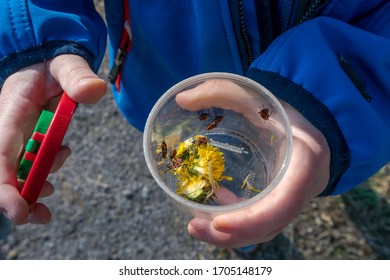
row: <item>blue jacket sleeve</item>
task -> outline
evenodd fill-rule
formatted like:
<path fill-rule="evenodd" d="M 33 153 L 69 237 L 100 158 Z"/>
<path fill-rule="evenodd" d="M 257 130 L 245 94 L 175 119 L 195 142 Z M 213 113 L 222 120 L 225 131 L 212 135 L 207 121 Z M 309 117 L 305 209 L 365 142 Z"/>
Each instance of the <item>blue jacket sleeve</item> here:
<path fill-rule="evenodd" d="M 76 54 L 84 57 L 95 71 L 97 71 L 103 58 L 106 45 L 106 28 L 104 23 L 100 16 L 96 11 L 92 0 L 53 0 L 49 1 L 43 0 L 0 0 L 0 26 L 0 38 L 1 42 L 0 47 L 0 86 L 8 76 L 22 68 L 40 62 L 45 61 L 61 54 Z"/>
<path fill-rule="evenodd" d="M 331 151 L 331 177 L 328 185 L 322 195 L 339 194 L 347 191 L 370 177 L 388 162 L 390 157 L 390 3 L 386 3 L 350 23 L 332 17 L 319 17 L 300 24 L 282 35 L 252 64 L 248 76 L 266 86 L 280 98 L 293 105 L 323 133 L 327 140 Z"/>

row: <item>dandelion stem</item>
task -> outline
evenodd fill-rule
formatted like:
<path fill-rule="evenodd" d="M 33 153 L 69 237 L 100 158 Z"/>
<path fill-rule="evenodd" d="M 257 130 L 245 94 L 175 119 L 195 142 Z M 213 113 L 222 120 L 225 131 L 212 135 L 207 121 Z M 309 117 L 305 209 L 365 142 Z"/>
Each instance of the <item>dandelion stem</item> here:
<path fill-rule="evenodd" d="M 214 180 L 212 170 L 212 163 L 211 159 L 208 163 L 209 173 L 209 180 L 211 187 L 211 189 L 208 195 L 206 196 L 205 201 L 206 202 L 213 196 L 217 188 L 216 182 Z"/>

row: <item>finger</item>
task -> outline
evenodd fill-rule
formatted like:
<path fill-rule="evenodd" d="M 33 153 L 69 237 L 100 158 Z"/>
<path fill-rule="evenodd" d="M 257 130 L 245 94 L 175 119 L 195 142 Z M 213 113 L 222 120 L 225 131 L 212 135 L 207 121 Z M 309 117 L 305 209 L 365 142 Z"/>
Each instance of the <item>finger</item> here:
<path fill-rule="evenodd" d="M 47 206 L 41 203 L 37 203 L 31 211 L 28 221 L 29 223 L 36 224 L 44 224 L 48 223 L 51 219 L 51 213 Z"/>
<path fill-rule="evenodd" d="M 190 221 L 188 225 L 188 232 L 194 237 L 201 241 L 213 244 L 220 247 L 226 247 L 227 244 L 233 244 L 232 240 L 234 239 L 234 234 L 219 232 L 212 233 L 213 229 L 211 225 L 211 221 L 203 219 L 195 218 Z"/>
<path fill-rule="evenodd" d="M 253 123 L 256 124 L 259 120 L 258 108 L 265 102 L 260 100 L 260 95 L 249 88 L 245 88 L 231 81 L 220 79 L 212 79 L 214 80 L 209 80 L 192 89 L 179 93 L 176 97 L 176 101 L 179 106 L 187 110 L 194 111 L 206 109 L 213 107 L 222 108 L 226 110 L 231 110 L 242 114 Z"/>
<path fill-rule="evenodd" d="M 179 93 L 176 97 L 176 102 L 185 109 L 194 111 L 209 108 L 211 104 L 217 107 L 221 107 L 227 109 L 234 110 L 237 106 L 237 102 L 241 103 L 242 99 L 242 96 L 249 96 L 243 88 L 237 84 L 230 81 L 219 79 L 213 79 L 204 82 L 198 86 L 190 90 Z M 241 97 L 241 98 L 237 98 L 237 95 Z"/>
<path fill-rule="evenodd" d="M 106 82 L 98 77 L 91 69 L 87 62 L 79 56 L 75 55 L 61 55 L 50 61 L 49 66 L 50 71 L 54 78 L 58 81 L 62 88 L 71 98 L 77 102 L 90 104 L 95 103 L 103 97 L 107 90 Z"/>
<path fill-rule="evenodd" d="M 41 198 L 47 197 L 53 194 L 54 190 L 54 186 L 48 181 L 46 181 L 43 186 L 42 190 L 39 196 Z"/>
<path fill-rule="evenodd" d="M 218 231 L 213 228 L 210 221 L 205 220 L 201 219 L 194 219 L 189 222 L 188 228 L 188 232 L 194 237 L 201 241 L 213 244 L 219 247 L 224 248 L 237 248 L 260 243 L 267 242 L 271 240 L 277 236 L 282 231 L 284 227 L 281 227 L 267 234 L 261 235 L 254 238 L 250 238 L 242 236 L 238 233 L 227 233 Z M 203 229 L 208 228 L 208 231 Z"/>
<path fill-rule="evenodd" d="M 212 79 L 214 80 L 209 80 L 192 89 L 179 93 L 176 97 L 176 102 L 185 109 L 193 111 L 210 108 L 212 106 L 243 113 L 245 112 L 243 108 L 245 106 L 247 110 L 249 105 L 260 103 L 259 95 L 249 88 L 245 88 L 231 81 L 219 79 Z"/>
<path fill-rule="evenodd" d="M 59 151 L 52 166 L 51 173 L 53 173 L 59 170 L 62 166 L 68 157 L 70 155 L 71 151 L 68 147 L 63 146 Z M 40 198 L 47 197 L 51 195 L 54 191 L 54 186 L 48 181 L 46 181 L 43 186 L 40 194 L 39 195 Z M 20 187 L 22 188 L 23 182 L 22 182 Z"/>
<path fill-rule="evenodd" d="M 213 201 L 220 205 L 228 205 L 237 203 L 243 201 L 244 199 L 239 197 L 233 192 L 224 187 L 219 187 L 215 192 L 212 198 L 213 198 Z"/>
<path fill-rule="evenodd" d="M 26 223 L 28 218 L 29 212 L 29 208 L 27 202 L 21 197 L 18 189 L 12 184 L 8 184 L 2 183 L 0 186 L 0 212 L 4 214 L 12 223 L 18 225 Z M 0 174 L 3 174 L 0 170 Z M 1 171 L 1 166 L 0 169 Z"/>

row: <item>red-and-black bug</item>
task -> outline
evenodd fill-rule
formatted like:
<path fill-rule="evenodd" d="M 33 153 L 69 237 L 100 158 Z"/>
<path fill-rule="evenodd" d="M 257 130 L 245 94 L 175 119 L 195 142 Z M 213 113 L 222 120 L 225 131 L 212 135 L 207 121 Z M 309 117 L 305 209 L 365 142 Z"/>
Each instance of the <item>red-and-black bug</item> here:
<path fill-rule="evenodd" d="M 183 163 L 183 159 L 178 157 L 177 157 L 173 159 L 172 160 L 172 168 L 176 168 L 180 167 Z"/>
<path fill-rule="evenodd" d="M 207 137 L 203 136 L 199 136 L 197 140 L 197 144 L 199 145 L 203 145 L 207 144 Z"/>
<path fill-rule="evenodd" d="M 167 168 L 170 169 L 175 169 L 180 167 L 183 163 L 183 159 L 178 157 L 176 157 L 172 159 L 170 164 L 167 165 Z"/>
<path fill-rule="evenodd" d="M 264 123 L 266 121 L 269 121 L 275 124 L 275 122 L 274 121 L 270 119 L 271 114 L 272 116 L 273 111 L 271 111 L 263 105 L 263 107 L 261 110 L 259 106 L 260 111 L 258 112 L 262 119 L 264 119 Z"/>
<path fill-rule="evenodd" d="M 203 122 L 204 121 L 210 116 L 210 113 L 206 112 L 201 113 L 198 117 L 198 120 Z"/>
<path fill-rule="evenodd" d="M 223 117 L 222 115 L 218 115 L 220 116 L 216 116 L 210 124 L 209 123 L 206 129 L 206 130 L 210 130 L 216 128 L 221 121 L 222 121 Z"/>

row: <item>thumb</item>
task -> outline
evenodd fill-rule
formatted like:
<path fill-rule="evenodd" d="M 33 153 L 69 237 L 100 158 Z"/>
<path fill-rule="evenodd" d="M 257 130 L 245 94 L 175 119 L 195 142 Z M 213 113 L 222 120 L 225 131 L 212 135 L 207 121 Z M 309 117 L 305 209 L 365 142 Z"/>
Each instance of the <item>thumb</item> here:
<path fill-rule="evenodd" d="M 103 97 L 107 90 L 107 85 L 105 81 L 97 76 L 92 70 L 87 62 L 82 57 L 75 55 L 61 55 L 51 60 L 49 64 L 49 70 L 54 78 L 56 79 L 62 88 L 71 98 L 77 102 L 90 104 L 95 103 Z"/>

